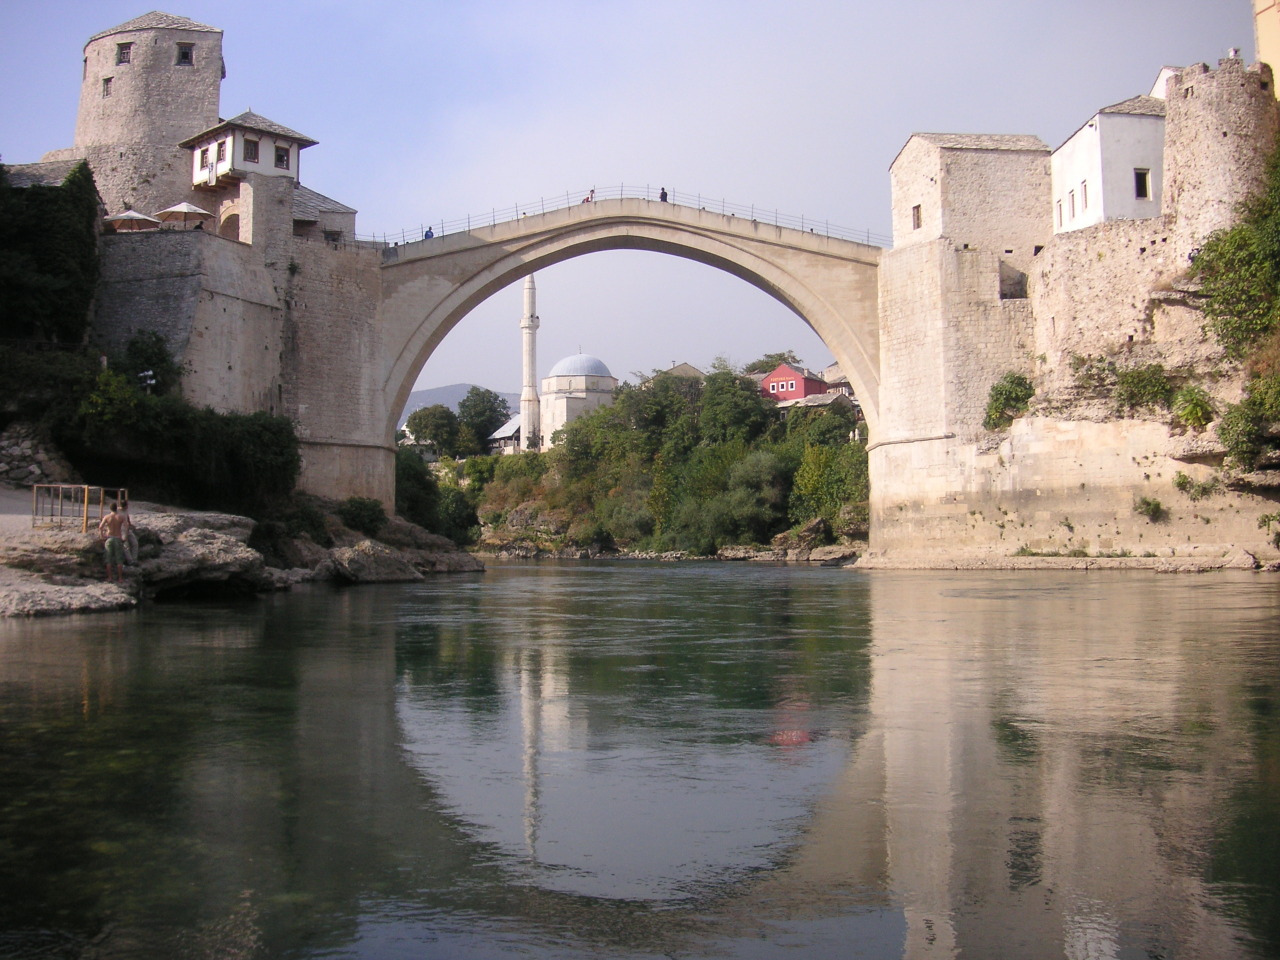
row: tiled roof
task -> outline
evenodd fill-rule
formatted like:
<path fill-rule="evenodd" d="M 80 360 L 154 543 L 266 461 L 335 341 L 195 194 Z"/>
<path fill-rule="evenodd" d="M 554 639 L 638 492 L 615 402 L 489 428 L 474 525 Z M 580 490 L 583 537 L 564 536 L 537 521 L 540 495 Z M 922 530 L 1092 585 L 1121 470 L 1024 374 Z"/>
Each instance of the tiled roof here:
<path fill-rule="evenodd" d="M 318 221 L 323 213 L 358 213 L 355 209 L 342 204 L 298 183 L 294 192 L 293 211 L 293 219 L 305 221 Z"/>
<path fill-rule="evenodd" d="M 295 140 L 304 148 L 319 142 L 293 130 L 250 111 L 247 111 L 228 120 L 222 120 L 215 126 L 183 141 L 178 145 L 185 147 L 193 145 L 197 142 L 211 137 L 227 127 L 234 126 Z"/>
<path fill-rule="evenodd" d="M 1100 114 L 1121 114 L 1155 116 L 1162 117 L 1166 115 L 1166 102 L 1162 98 L 1140 95 L 1107 107 L 1099 111 Z"/>
<path fill-rule="evenodd" d="M 21 188 L 39 185 L 56 186 L 62 184 L 74 168 L 83 161 L 77 159 L 6 166 L 10 184 L 14 187 Z"/>
<path fill-rule="evenodd" d="M 152 11 L 111 29 L 102 31 L 92 36 L 89 42 L 117 33 L 136 30 L 153 29 L 170 29 L 222 33 L 221 29 L 193 21 L 189 19 L 158 11 Z"/>
<path fill-rule="evenodd" d="M 940 133 L 916 133 L 912 134 L 942 148 L 955 149 L 1030 151 L 1049 150 L 1048 146 L 1039 137 L 1032 135 L 968 134 Z"/>

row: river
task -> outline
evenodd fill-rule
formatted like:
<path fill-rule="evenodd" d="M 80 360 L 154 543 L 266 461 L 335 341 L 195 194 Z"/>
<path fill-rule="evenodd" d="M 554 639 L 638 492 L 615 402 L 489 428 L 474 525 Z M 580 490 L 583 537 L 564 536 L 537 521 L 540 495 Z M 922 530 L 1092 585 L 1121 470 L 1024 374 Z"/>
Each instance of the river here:
<path fill-rule="evenodd" d="M 316 585 L 250 602 L 153 605 L 128 613 L 0 623 L 0 957 L 60 958 L 698 958 L 1280 958 L 1280 579 L 1246 572 L 1177 577 L 1146 572 L 871 572 L 755 564 L 495 563 L 486 574 L 441 576 L 420 584 L 338 589 Z"/>

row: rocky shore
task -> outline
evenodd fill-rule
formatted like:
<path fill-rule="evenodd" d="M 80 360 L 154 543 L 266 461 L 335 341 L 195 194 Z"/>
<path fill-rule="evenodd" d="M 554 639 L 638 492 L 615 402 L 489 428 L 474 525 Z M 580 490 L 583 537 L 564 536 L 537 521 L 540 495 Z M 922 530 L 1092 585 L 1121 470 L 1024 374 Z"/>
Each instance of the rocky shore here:
<path fill-rule="evenodd" d="M 79 524 L 69 523 L 59 527 L 33 527 L 30 490 L 5 487 L 0 492 L 0 616 L 32 616 L 127 609 L 152 598 L 191 595 L 250 595 L 284 589 L 301 582 L 328 581 L 347 584 L 416 581 L 435 573 L 480 571 L 484 564 L 449 541 L 392 517 L 375 540 L 338 526 L 334 531 L 334 547 L 325 549 L 308 540 L 293 541 L 289 555 L 299 564 L 288 569 L 268 565 L 262 554 L 248 545 L 256 523 L 249 518 L 227 514 L 184 510 L 135 502 L 130 513 L 140 542 L 136 561 L 126 566 L 123 584 L 104 583 L 103 548 L 95 532 L 81 533 Z"/>

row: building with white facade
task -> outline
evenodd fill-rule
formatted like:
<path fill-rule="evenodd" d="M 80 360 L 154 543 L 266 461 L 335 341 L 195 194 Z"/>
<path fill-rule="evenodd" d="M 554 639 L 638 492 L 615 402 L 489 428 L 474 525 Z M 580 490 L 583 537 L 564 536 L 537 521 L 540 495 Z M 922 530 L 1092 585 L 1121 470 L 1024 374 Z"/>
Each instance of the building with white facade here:
<path fill-rule="evenodd" d="M 560 360 L 541 382 L 541 402 L 540 415 L 543 449 L 550 447 L 556 431 L 578 417 L 600 407 L 611 404 L 618 381 L 601 360 L 585 354 L 577 354 Z"/>
<path fill-rule="evenodd" d="M 1057 233 L 1084 228 L 1107 220 L 1152 218 L 1161 215 L 1166 103 L 1162 93 L 1170 68 L 1163 70 L 1150 95 L 1138 96 L 1101 109 L 1053 153 L 1050 161 L 1053 203 L 1053 230 Z"/>

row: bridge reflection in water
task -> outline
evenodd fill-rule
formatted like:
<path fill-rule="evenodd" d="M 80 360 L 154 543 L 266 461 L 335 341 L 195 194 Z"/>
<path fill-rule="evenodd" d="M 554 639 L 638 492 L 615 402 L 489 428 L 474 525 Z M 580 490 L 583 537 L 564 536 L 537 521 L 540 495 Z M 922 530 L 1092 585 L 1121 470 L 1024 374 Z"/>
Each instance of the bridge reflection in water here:
<path fill-rule="evenodd" d="M 1276 903 L 1278 880 L 1249 874 L 1239 851 L 1276 844 L 1276 820 L 1245 815 L 1280 806 L 1280 785 L 1264 774 L 1280 740 L 1280 719 L 1258 706 L 1280 690 L 1274 623 L 1280 589 L 1249 574 L 1189 580 L 1145 574 L 873 574 L 740 566 L 513 566 L 421 586 L 299 592 L 245 608 L 155 607 L 136 615 L 0 627 L 4 768 L 18 789 L 3 806 L 0 836 L 6 843 L 0 945 L 33 943 L 36 930 L 98 941 L 99 956 L 197 955 L 191 946 L 301 956 L 793 956 L 1244 957 L 1274 955 L 1264 905 Z"/>

